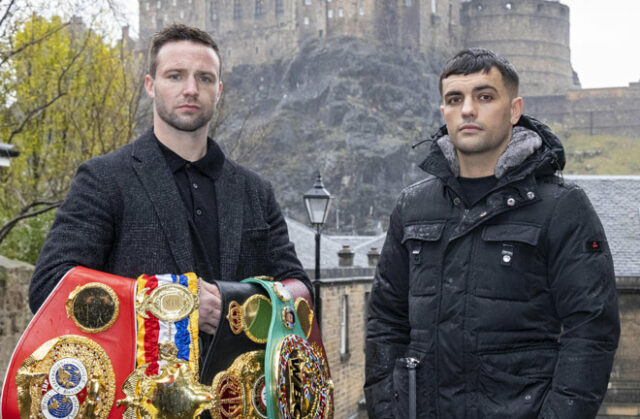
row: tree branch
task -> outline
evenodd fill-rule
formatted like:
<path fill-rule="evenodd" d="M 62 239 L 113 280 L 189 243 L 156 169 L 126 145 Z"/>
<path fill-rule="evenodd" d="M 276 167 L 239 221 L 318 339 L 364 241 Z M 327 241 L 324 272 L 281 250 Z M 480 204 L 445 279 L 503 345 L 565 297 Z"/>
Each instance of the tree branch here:
<path fill-rule="evenodd" d="M 22 220 L 40 215 L 58 207 L 62 204 L 63 201 L 57 201 L 53 202 L 45 201 L 36 201 L 24 207 L 20 212 L 19 215 L 9 221 L 3 225 L 0 229 L 0 243 L 2 243 L 7 236 L 14 227 Z M 45 205 L 45 207 L 40 209 L 31 211 L 34 207 Z"/>

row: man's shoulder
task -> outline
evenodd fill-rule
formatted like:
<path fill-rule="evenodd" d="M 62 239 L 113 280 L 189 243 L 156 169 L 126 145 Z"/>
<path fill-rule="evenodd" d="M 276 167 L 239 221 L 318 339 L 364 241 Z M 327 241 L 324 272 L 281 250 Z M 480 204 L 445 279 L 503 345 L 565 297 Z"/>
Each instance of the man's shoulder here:
<path fill-rule="evenodd" d="M 429 176 L 406 187 L 402 190 L 401 195 L 402 198 L 409 198 L 415 196 L 420 196 L 439 190 L 443 187 L 442 183 L 439 178 L 430 174 Z"/>

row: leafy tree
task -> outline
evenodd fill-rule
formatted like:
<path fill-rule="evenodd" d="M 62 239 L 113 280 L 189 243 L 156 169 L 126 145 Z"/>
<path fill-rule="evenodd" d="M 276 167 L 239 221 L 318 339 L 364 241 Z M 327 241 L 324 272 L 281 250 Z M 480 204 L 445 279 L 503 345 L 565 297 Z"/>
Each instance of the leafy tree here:
<path fill-rule="evenodd" d="M 0 67 L 0 140 L 17 145 L 21 155 L 11 161 L 11 167 L 0 171 L 0 248 L 0 253 L 10 257 L 34 262 L 52 218 L 49 211 L 60 205 L 78 165 L 90 157 L 112 151 L 133 137 L 136 124 L 136 114 L 142 87 L 140 55 L 124 40 L 113 45 L 102 36 L 84 25 L 79 19 L 72 19 L 68 25 L 60 17 L 44 18 L 33 14 L 9 40 L 11 55 Z"/>

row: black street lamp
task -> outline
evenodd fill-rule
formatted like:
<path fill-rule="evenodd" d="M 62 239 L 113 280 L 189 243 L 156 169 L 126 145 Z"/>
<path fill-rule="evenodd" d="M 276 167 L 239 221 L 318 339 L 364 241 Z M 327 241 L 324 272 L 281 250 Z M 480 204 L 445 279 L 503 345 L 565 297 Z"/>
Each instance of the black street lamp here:
<path fill-rule="evenodd" d="M 318 172 L 315 182 L 312 188 L 307 191 L 303 197 L 310 222 L 316 229 L 315 240 L 316 244 L 315 271 L 314 285 L 316 318 L 319 328 L 321 325 L 321 307 L 320 284 L 320 245 L 321 229 L 326 221 L 330 204 L 331 195 L 324 187 L 320 173 Z"/>

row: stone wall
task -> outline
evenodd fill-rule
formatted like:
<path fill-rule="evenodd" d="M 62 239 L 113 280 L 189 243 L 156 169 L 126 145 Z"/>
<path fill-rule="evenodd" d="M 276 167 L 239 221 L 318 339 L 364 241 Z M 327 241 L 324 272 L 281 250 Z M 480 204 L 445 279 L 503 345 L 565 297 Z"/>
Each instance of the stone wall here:
<path fill-rule="evenodd" d="M 0 389 L 4 380 L 7 367 L 12 353 L 23 331 L 32 317 L 28 304 L 28 288 L 34 267 L 29 264 L 8 259 L 0 255 Z"/>
<path fill-rule="evenodd" d="M 626 87 L 620 87 L 589 89 L 571 90 L 565 95 L 530 97 L 525 98 L 525 112 L 546 122 L 561 124 L 567 128 L 579 130 L 591 135 L 614 135 L 634 137 L 638 137 L 640 130 L 640 86 L 636 83 Z"/>
<path fill-rule="evenodd" d="M 332 278 L 322 279 L 321 293 L 322 299 L 322 335 L 329 362 L 334 388 L 335 418 L 348 418 L 358 414 L 358 402 L 363 399 L 364 371 L 364 343 L 366 316 L 366 302 L 371 286 L 373 270 L 355 269 L 351 270 L 355 275 L 363 271 L 370 271 L 368 276 L 355 276 L 347 278 Z M 342 306 L 344 295 L 347 299 L 347 342 L 346 347 L 341 345 L 341 338 Z M 344 269 L 344 273 L 349 273 L 349 269 Z"/>

